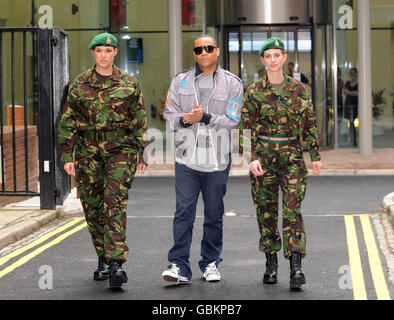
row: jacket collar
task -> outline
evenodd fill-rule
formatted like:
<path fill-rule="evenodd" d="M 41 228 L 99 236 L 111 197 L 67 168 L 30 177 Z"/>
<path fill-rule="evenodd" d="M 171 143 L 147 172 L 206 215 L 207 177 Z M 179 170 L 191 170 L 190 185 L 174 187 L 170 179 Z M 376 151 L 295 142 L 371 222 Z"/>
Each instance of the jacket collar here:
<path fill-rule="evenodd" d="M 200 76 L 203 72 L 200 68 L 198 64 L 196 62 L 195 67 L 195 77 L 196 77 Z M 219 62 L 217 62 L 215 72 L 214 70 L 213 77 L 215 77 L 215 76 L 221 68 L 220 69 Z"/>
<path fill-rule="evenodd" d="M 263 86 L 266 90 L 267 89 L 273 90 L 272 84 L 270 82 L 268 78 L 268 75 L 266 71 L 263 74 L 262 79 L 263 77 Z M 288 75 L 285 73 L 283 73 L 285 80 L 285 87 L 289 87 L 289 83 L 290 83 L 292 78 Z"/>
<path fill-rule="evenodd" d="M 97 86 L 97 78 L 95 70 L 95 64 L 94 66 L 88 69 L 85 76 L 85 81 L 90 83 L 89 84 L 92 86 Z M 113 64 L 113 68 L 112 79 L 115 81 L 119 81 L 120 79 L 121 72 L 120 69 Z M 102 84 L 98 85 L 101 86 L 101 85 Z"/>

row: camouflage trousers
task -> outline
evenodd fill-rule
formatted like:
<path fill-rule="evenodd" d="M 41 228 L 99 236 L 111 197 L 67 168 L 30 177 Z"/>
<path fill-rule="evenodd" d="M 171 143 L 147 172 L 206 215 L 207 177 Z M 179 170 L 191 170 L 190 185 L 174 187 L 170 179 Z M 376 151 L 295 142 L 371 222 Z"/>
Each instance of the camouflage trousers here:
<path fill-rule="evenodd" d="M 274 253 L 280 251 L 282 246 L 281 239 L 278 227 L 278 203 L 279 187 L 281 188 L 282 194 L 282 207 L 283 211 L 282 216 L 282 224 L 284 257 L 289 258 L 293 250 L 301 253 L 303 258 L 306 253 L 306 244 L 305 229 L 301 213 L 301 203 L 305 196 L 307 171 L 303 157 L 303 151 L 299 142 L 292 142 L 288 144 L 270 143 L 265 143 L 261 142 L 258 155 L 264 174 L 257 177 L 250 173 L 252 196 L 256 210 L 258 224 L 261 237 L 259 241 L 259 249 L 267 253 Z"/>
<path fill-rule="evenodd" d="M 128 199 L 128 191 L 131 186 L 135 173 L 137 155 L 130 153 L 134 151 L 113 142 L 105 142 L 100 144 L 96 142 L 90 142 L 85 140 L 86 144 L 77 144 L 76 149 L 76 179 L 79 193 L 89 231 L 91 235 L 94 247 L 98 256 L 104 256 L 108 259 L 127 261 L 128 253 L 128 246 L 126 240 L 126 211 Z"/>

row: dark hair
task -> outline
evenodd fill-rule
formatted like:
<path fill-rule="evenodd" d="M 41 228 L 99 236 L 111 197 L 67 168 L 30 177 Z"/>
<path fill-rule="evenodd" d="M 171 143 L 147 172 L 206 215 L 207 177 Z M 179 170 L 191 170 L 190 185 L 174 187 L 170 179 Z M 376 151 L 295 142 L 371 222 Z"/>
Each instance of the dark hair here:
<path fill-rule="evenodd" d="M 200 35 L 195 39 L 193 43 L 193 47 L 195 46 L 195 42 L 200 39 L 203 38 L 209 38 L 214 42 L 215 46 L 217 46 L 217 42 L 215 38 L 211 35 L 207 34 L 202 34 Z"/>

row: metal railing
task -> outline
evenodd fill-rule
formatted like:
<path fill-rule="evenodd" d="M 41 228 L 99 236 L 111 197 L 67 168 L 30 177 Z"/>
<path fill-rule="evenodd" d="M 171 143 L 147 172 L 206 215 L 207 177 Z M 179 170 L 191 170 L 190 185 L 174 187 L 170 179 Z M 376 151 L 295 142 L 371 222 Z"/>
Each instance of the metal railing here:
<path fill-rule="evenodd" d="M 37 33 L 37 28 L 0 28 L 0 96 L 1 150 L 1 188 L 0 195 L 5 196 L 33 196 L 41 194 L 36 190 L 32 190 L 29 180 L 29 161 L 38 161 L 38 159 L 29 159 L 29 146 L 28 133 L 29 133 L 28 120 L 29 106 L 27 97 L 28 93 L 27 79 L 29 75 L 33 80 L 33 87 L 36 83 L 36 66 L 33 64 L 29 74 L 28 70 L 27 55 L 27 34 L 31 34 L 33 44 Z M 16 65 L 17 55 L 22 56 L 22 70 L 23 78 L 21 84 L 23 88 L 23 128 L 24 178 L 24 186 L 18 185 L 17 159 L 16 118 L 16 98 L 15 93 L 16 85 Z M 12 128 L 6 133 L 11 132 L 11 136 L 10 143 L 13 151 L 5 153 L 11 149 L 6 147 L 6 143 L 5 138 L 6 134 L 4 126 L 5 121 L 4 112 L 4 98 L 8 98 L 9 104 L 6 111 L 11 113 L 11 117 L 8 117 L 7 122 L 11 119 L 11 123 L 6 123 Z M 7 172 L 6 159 L 12 158 L 12 169 Z M 11 92 L 8 97 L 4 95 L 3 88 L 11 88 Z M 16 36 L 22 35 L 22 43 L 16 43 Z M 9 48 L 9 51 L 4 56 L 5 48 Z M 10 73 L 9 75 L 6 69 L 9 65 Z M 16 52 L 16 45 L 21 49 Z M 9 43 L 5 39 L 8 35 Z M 6 182 L 12 181 L 11 185 Z"/>
<path fill-rule="evenodd" d="M 1 173 L 1 181 L 0 196 L 40 196 L 40 208 L 45 209 L 54 209 L 57 204 L 62 204 L 64 198 L 70 190 L 69 180 L 60 168 L 59 152 L 56 139 L 57 125 L 68 84 L 68 40 L 67 33 L 58 28 L 42 29 L 34 27 L 28 28 L 0 28 L 0 127 L 1 153 L 0 157 Z M 21 107 L 17 104 L 23 104 L 23 124 L 17 123 L 16 110 Z M 4 108 L 6 104 L 9 117 L 5 126 Z"/>

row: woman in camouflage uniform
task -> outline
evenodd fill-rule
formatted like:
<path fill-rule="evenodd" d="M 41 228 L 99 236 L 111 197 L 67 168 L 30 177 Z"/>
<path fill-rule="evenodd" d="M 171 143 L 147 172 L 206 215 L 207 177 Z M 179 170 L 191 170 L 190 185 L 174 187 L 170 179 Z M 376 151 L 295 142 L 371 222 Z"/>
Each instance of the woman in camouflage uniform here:
<path fill-rule="evenodd" d="M 136 169 L 141 173 L 147 169 L 142 157 L 145 146 L 143 136 L 147 128 L 146 114 L 140 89 L 136 78 L 112 65 L 117 52 L 117 40 L 112 34 L 102 33 L 94 37 L 89 47 L 95 60 L 95 66 L 80 75 L 71 83 L 59 125 L 58 136 L 61 147 L 65 171 L 69 174 L 73 174 L 75 165 L 77 184 L 88 227 L 99 260 L 98 268 L 94 273 L 94 280 L 109 279 L 110 286 L 118 287 L 127 281 L 127 275 L 121 265 L 127 260 L 128 248 L 126 241 L 126 210 L 128 198 L 128 190 L 131 186 Z M 73 157 L 73 151 L 75 151 L 75 163 Z"/>
<path fill-rule="evenodd" d="M 240 129 L 242 147 L 246 137 L 245 130 L 250 129 L 251 151 L 250 176 L 252 187 L 252 196 L 256 209 L 258 223 L 261 236 L 258 248 L 265 253 L 267 260 L 263 283 L 276 283 L 278 263 L 276 253 L 281 249 L 282 245 L 278 227 L 278 192 L 281 187 L 283 198 L 283 237 L 284 257 L 290 260 L 290 288 L 299 289 L 305 282 L 305 277 L 301 270 L 301 260 L 305 255 L 305 231 L 301 213 L 301 202 L 304 198 L 305 194 L 307 171 L 303 157 L 303 148 L 300 141 L 301 136 L 308 146 L 312 162 L 314 175 L 318 175 L 322 165 L 320 160 L 318 138 L 314 111 L 309 95 L 303 84 L 283 73 L 283 66 L 287 58 L 284 49 L 283 41 L 279 38 L 270 38 L 263 45 L 259 53 L 262 63 L 266 66 L 266 71 L 261 78 L 247 89 L 244 99 Z"/>

